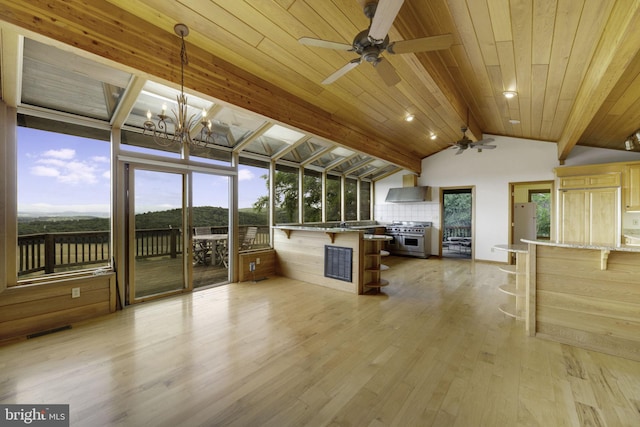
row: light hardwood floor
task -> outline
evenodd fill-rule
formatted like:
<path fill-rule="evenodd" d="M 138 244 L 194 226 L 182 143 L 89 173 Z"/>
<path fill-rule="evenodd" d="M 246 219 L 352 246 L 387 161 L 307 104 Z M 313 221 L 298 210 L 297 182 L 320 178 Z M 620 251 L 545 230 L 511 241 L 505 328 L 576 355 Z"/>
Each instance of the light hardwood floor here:
<path fill-rule="evenodd" d="M 384 294 L 358 296 L 282 278 L 228 285 L 137 305 L 106 317 L 74 325 L 72 329 L 0 347 L 0 403 L 69 403 L 72 426 L 223 426 L 552 426 L 640 426 L 640 363 L 525 336 L 523 324 L 501 314 L 496 307 L 509 297 L 496 290 L 508 277 L 494 265 L 463 260 L 433 259 L 424 260 L 390 257 L 384 260 L 392 267 L 383 274 L 391 283 Z"/>

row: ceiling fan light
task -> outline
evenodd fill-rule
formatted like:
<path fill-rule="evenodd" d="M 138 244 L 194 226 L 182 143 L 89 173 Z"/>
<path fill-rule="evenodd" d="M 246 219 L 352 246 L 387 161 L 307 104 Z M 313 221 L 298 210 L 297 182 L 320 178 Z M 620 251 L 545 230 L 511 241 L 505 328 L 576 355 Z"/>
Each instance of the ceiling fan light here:
<path fill-rule="evenodd" d="M 513 91 L 504 91 L 503 94 L 505 98 L 510 99 L 514 98 L 517 94 L 517 92 Z"/>

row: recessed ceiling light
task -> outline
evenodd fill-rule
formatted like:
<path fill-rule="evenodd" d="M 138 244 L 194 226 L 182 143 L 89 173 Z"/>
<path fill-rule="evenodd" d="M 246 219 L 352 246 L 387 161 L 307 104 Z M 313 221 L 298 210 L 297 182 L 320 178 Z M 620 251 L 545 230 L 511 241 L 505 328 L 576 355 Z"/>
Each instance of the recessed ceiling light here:
<path fill-rule="evenodd" d="M 414 120 L 415 116 L 416 115 L 410 114 L 408 114 L 407 116 L 406 114 L 405 121 L 410 122 Z"/>
<path fill-rule="evenodd" d="M 433 133 L 432 132 L 429 138 L 432 140 L 435 140 L 437 137 L 437 135 Z"/>
<path fill-rule="evenodd" d="M 505 97 L 505 98 L 509 99 L 514 98 L 517 94 L 517 92 L 513 91 L 504 91 L 503 94 Z"/>
<path fill-rule="evenodd" d="M 509 123 L 514 124 L 519 124 L 520 122 L 521 121 L 516 119 L 513 119 L 509 120 Z"/>

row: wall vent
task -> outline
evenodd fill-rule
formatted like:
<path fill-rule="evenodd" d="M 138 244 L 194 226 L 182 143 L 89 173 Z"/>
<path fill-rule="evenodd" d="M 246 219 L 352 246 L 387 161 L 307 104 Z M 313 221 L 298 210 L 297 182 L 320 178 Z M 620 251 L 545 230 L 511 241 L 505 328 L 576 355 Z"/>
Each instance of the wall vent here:
<path fill-rule="evenodd" d="M 352 281 L 352 255 L 353 249 L 350 248 L 325 245 L 325 277 L 327 277 L 350 282 Z"/>

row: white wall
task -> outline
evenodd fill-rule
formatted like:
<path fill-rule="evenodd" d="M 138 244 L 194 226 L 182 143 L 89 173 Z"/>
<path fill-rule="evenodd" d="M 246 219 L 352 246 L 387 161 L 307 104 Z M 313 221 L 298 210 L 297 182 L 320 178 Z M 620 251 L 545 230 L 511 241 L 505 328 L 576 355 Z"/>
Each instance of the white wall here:
<path fill-rule="evenodd" d="M 479 153 L 475 150 L 470 150 L 459 155 L 455 154 L 457 150 L 448 149 L 422 160 L 422 173 L 418 180 L 418 184 L 432 187 L 432 195 L 435 200 L 431 202 L 406 204 L 388 204 L 383 202 L 389 188 L 402 186 L 402 173 L 398 173 L 376 183 L 374 215 L 379 222 L 401 221 L 432 221 L 434 225 L 432 248 L 437 248 L 440 223 L 440 210 L 438 196 L 440 187 L 475 186 L 475 259 L 502 262 L 507 260 L 507 253 L 491 250 L 494 245 L 507 243 L 509 231 L 509 182 L 517 182 L 554 180 L 553 168 L 560 166 L 557 157 L 557 145 L 553 143 L 507 137 L 486 135 L 494 138 L 497 148 Z M 573 165 L 622 161 L 640 160 L 640 153 L 631 153 L 623 151 L 575 147 L 565 164 Z"/>

